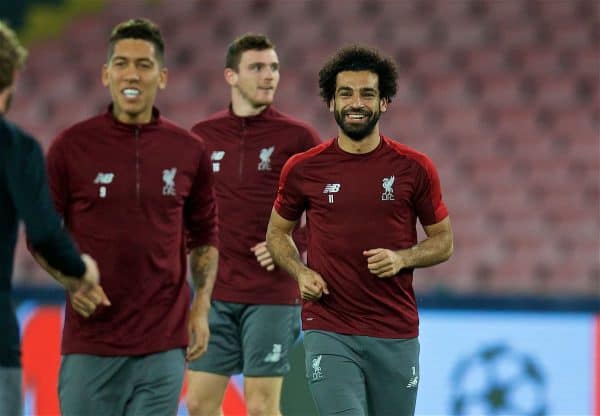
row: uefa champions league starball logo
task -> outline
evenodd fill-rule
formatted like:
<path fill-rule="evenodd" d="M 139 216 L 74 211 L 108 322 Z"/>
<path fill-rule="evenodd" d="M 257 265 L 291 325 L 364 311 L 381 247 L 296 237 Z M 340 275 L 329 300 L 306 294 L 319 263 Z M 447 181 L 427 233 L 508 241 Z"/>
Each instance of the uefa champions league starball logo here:
<path fill-rule="evenodd" d="M 486 415 L 503 416 L 542 416 L 548 413 L 546 401 L 546 388 L 544 376 L 539 365 L 534 358 L 502 344 L 497 344 L 485 347 L 481 350 L 457 363 L 452 375 L 451 383 L 453 387 L 453 391 L 451 404 L 452 414 L 462 416 L 482 416 Z"/>

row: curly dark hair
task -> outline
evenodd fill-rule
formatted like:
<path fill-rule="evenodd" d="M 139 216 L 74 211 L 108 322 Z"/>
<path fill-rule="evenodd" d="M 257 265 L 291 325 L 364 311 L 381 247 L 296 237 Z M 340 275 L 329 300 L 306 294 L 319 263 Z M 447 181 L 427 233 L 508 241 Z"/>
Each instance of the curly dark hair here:
<path fill-rule="evenodd" d="M 328 105 L 335 94 L 337 74 L 344 71 L 369 71 L 378 75 L 380 97 L 390 102 L 397 90 L 397 83 L 398 75 L 396 66 L 392 59 L 381 54 L 375 49 L 360 45 L 355 44 L 340 49 L 323 67 L 319 72 L 319 81 L 320 95 Z"/>
<path fill-rule="evenodd" d="M 230 68 L 237 72 L 239 69 L 239 65 L 243 52 L 250 50 L 260 50 L 275 49 L 274 44 L 265 35 L 252 33 L 247 33 L 237 38 L 229 45 L 226 56 L 225 68 Z"/>
<path fill-rule="evenodd" d="M 156 24 L 148 19 L 142 18 L 138 18 L 125 21 L 115 26 L 109 38 L 108 61 L 112 58 L 115 46 L 118 41 L 125 39 L 140 39 L 152 43 L 155 49 L 155 56 L 161 65 L 164 64 L 165 46 L 163 38 L 159 28 Z"/>

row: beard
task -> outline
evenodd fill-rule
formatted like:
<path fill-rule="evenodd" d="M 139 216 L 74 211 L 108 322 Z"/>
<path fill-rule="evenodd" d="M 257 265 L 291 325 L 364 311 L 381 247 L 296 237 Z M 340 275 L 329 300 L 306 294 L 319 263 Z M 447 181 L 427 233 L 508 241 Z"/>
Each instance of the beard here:
<path fill-rule="evenodd" d="M 361 111 L 346 110 L 340 111 L 336 109 L 334 111 L 334 116 L 338 125 L 347 136 L 354 141 L 360 141 L 371 133 L 378 122 L 381 114 L 379 107 L 375 112 L 365 109 Z M 357 123 L 349 123 L 345 121 L 345 116 L 349 113 L 359 113 L 367 117 L 367 121 L 361 124 Z"/>

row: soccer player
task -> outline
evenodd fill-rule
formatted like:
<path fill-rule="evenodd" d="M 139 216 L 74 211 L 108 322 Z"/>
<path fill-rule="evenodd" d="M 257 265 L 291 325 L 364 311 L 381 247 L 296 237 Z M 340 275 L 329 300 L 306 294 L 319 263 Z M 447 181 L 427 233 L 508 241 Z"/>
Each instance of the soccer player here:
<path fill-rule="evenodd" d="M 303 300 L 302 320 L 309 388 L 320 414 L 371 415 L 414 415 L 419 376 L 418 313 L 412 284 L 414 268 L 430 266 L 448 260 L 453 250 L 453 238 L 447 209 L 443 201 L 438 174 L 431 160 L 425 155 L 380 134 L 378 122 L 396 92 L 397 74 L 394 63 L 374 50 L 354 45 L 342 49 L 320 69 L 319 80 L 321 94 L 338 125 L 338 136 L 315 148 L 291 158 L 283 168 L 277 197 L 268 227 L 267 244 L 275 262 L 297 280 Z M 308 234 L 308 267 L 302 263 L 290 235 L 304 210 L 307 216 Z M 416 219 L 423 225 L 427 238 L 417 243 Z"/>
<path fill-rule="evenodd" d="M 38 143 L 30 136 L 4 118 L 4 114 L 8 111 L 17 77 L 24 64 L 27 53 L 10 27 L 0 21 L 0 335 L 0 415 L 22 415 L 20 338 L 17 321 L 10 296 L 14 256 L 19 219 L 24 220 L 28 241 L 40 260 L 55 270 L 60 282 L 72 292 L 81 295 L 98 284 L 99 274 L 95 261 L 89 256 L 80 254 L 63 228 L 59 217 L 54 209 L 49 193 L 42 150 Z M 90 302 L 97 304 L 105 300 L 93 297 Z"/>
<path fill-rule="evenodd" d="M 78 244 L 96 257 L 103 274 L 103 287 L 113 306 L 92 308 L 79 307 L 70 300 L 66 309 L 62 343 L 62 360 L 59 379 L 60 406 L 62 415 L 171 415 L 176 413 L 187 359 L 192 361 L 206 350 L 208 333 L 207 314 L 218 261 L 216 205 L 214 199 L 213 178 L 205 145 L 199 138 L 165 119 L 153 105 L 158 90 L 165 88 L 167 81 L 163 40 L 157 25 L 145 19 L 133 19 L 118 24 L 110 35 L 107 61 L 102 70 L 102 80 L 113 99 L 106 112 L 76 124 L 62 132 L 52 145 L 48 154 L 49 176 L 55 203 Z M 190 266 L 196 293 L 190 311 L 190 292 L 186 279 L 186 250 L 190 250 Z"/>
<path fill-rule="evenodd" d="M 291 118 L 271 106 L 280 77 L 278 56 L 270 39 L 258 34 L 246 34 L 232 41 L 227 51 L 224 76 L 231 89 L 231 105 L 194 126 L 192 130 L 203 138 L 211 155 L 220 220 L 220 260 L 209 317 L 211 336 L 207 353 L 189 365 L 187 404 L 191 415 L 218 415 L 230 375 L 243 372 L 246 407 L 250 415 L 278 415 L 283 376 L 290 371 L 289 353 L 299 334 L 300 318 L 299 294 L 295 281 L 274 266 L 264 239 L 281 169 L 288 158 L 320 143 L 316 132 L 305 124 Z"/>

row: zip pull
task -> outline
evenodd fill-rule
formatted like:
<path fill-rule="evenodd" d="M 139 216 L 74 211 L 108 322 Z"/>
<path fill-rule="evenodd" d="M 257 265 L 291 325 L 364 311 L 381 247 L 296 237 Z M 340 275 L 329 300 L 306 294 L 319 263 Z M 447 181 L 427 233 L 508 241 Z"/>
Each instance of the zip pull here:
<path fill-rule="evenodd" d="M 134 130 L 135 136 L 135 144 L 136 154 L 135 169 L 136 183 L 135 187 L 136 199 L 138 206 L 141 206 L 141 201 L 140 190 L 141 186 L 140 167 L 140 159 L 139 142 L 140 130 L 139 126 L 135 126 Z"/>

